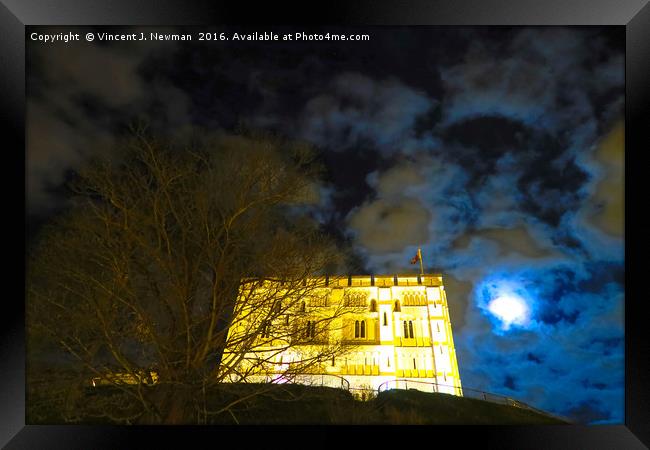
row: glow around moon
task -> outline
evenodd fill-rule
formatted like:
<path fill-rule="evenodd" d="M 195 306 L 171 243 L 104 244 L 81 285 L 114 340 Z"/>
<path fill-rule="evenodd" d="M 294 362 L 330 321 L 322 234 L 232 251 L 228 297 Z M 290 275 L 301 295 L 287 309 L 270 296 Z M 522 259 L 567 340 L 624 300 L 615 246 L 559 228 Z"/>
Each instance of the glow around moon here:
<path fill-rule="evenodd" d="M 497 277 L 484 281 L 476 292 L 476 297 L 478 305 L 483 311 L 492 321 L 495 325 L 497 330 L 501 332 L 509 330 L 513 327 L 528 328 L 533 322 L 532 318 L 533 312 L 533 299 L 524 287 L 521 282 L 505 277 Z"/>

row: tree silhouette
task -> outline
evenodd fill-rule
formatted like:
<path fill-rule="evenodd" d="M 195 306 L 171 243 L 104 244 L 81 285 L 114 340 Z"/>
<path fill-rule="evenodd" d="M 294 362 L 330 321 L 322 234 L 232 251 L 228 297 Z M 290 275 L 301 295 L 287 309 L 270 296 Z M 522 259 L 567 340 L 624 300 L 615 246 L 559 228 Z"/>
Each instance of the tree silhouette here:
<path fill-rule="evenodd" d="M 302 345 L 311 338 L 310 351 L 295 359 L 282 375 L 286 379 L 306 373 L 346 350 L 331 338 L 321 338 L 346 311 L 339 307 L 308 319 L 299 302 L 323 296 L 323 275 L 341 268 L 343 255 L 306 215 L 306 205 L 315 200 L 315 185 L 321 172 L 310 147 L 257 133 L 244 136 L 197 134 L 177 141 L 154 138 L 141 127 L 111 155 L 94 160 L 71 184 L 72 197 L 68 211 L 45 227 L 29 257 L 27 287 L 28 373 L 28 411 L 37 401 L 48 402 L 70 421 L 102 418 L 121 423 L 201 423 L 210 414 L 228 410 L 228 403 L 211 412 L 205 398 L 234 376 L 241 381 L 266 373 L 277 375 L 277 367 L 268 363 L 274 352 Z M 52 364 L 54 343 L 63 351 L 55 367 L 66 367 L 69 379 L 56 374 Z M 84 394 L 91 382 L 111 386 L 100 395 Z M 259 353 L 257 359 L 249 356 L 265 339 L 277 349 Z"/>

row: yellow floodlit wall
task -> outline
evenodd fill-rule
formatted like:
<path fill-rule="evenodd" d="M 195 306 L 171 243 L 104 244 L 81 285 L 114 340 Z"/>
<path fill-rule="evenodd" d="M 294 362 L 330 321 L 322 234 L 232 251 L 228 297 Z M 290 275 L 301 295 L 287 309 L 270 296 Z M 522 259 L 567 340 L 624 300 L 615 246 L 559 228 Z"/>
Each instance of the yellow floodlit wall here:
<path fill-rule="evenodd" d="M 387 388 L 403 388 L 462 395 L 461 384 L 446 296 L 441 275 L 433 274 L 423 275 L 374 275 L 328 277 L 319 297 L 305 302 L 307 317 L 326 313 L 326 309 L 344 305 L 346 301 L 354 304 L 354 311 L 341 316 L 342 326 L 332 328 L 342 342 L 352 344 L 346 354 L 332 359 L 320 372 L 302 375 L 296 381 L 311 384 L 337 386 L 346 385 L 353 389 L 377 389 L 382 385 Z M 252 351 L 271 354 L 277 368 L 277 373 L 282 373 L 284 365 L 289 364 L 296 351 L 309 351 L 309 344 L 289 348 L 280 352 L 273 352 L 273 343 L 266 342 Z M 363 322 L 363 332 L 354 328 Z M 237 377 L 231 377 L 228 381 L 237 382 Z M 268 381 L 268 374 L 263 377 Z M 226 351 L 225 360 L 229 357 Z"/>

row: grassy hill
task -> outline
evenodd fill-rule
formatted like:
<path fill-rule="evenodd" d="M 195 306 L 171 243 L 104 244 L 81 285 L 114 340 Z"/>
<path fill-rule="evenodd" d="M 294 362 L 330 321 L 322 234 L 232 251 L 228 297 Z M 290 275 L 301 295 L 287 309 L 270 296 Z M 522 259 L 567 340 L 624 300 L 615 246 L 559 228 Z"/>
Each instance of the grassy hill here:
<path fill-rule="evenodd" d="M 445 394 L 427 393 L 414 390 L 392 390 L 383 392 L 371 400 L 363 401 L 354 399 L 350 392 L 339 389 L 323 387 L 313 387 L 295 384 L 272 385 L 269 392 L 248 398 L 249 394 L 269 385 L 244 384 L 224 384 L 218 390 L 208 394 L 206 401 L 209 410 L 217 411 L 224 405 L 237 402 L 229 411 L 210 416 L 208 423 L 214 424 L 297 425 L 301 424 L 402 425 L 483 424 L 488 425 L 563 424 L 567 422 L 531 410 Z M 39 402 L 36 396 L 27 396 L 27 424 L 56 424 L 65 422 L 58 409 L 63 403 Z M 86 388 L 83 401 L 107 400 L 118 391 L 113 387 Z M 101 424 L 112 423 L 107 418 L 77 417 L 76 423 Z M 154 394 L 158 387 L 152 386 L 150 392 Z"/>
<path fill-rule="evenodd" d="M 559 419 L 526 409 L 445 394 L 426 393 L 414 390 L 392 390 L 380 393 L 376 398 L 366 401 L 354 400 L 349 392 L 331 388 L 294 385 L 284 385 L 275 392 L 233 409 L 233 413 L 215 418 L 214 423 L 231 424 L 349 424 L 361 425 L 404 424 L 421 425 L 463 424 L 507 425 L 540 424 L 564 424 L 569 423 Z"/>

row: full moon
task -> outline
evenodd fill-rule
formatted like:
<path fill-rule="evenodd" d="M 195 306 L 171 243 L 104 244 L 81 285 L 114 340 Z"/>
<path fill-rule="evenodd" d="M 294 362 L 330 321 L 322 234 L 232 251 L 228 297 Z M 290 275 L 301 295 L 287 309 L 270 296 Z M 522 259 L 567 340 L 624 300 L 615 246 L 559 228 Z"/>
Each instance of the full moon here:
<path fill-rule="evenodd" d="M 515 295 L 506 295 L 495 298 L 488 305 L 488 310 L 502 321 L 505 328 L 508 328 L 511 324 L 522 325 L 527 321 L 529 313 L 528 307 L 526 303 L 522 298 Z"/>

